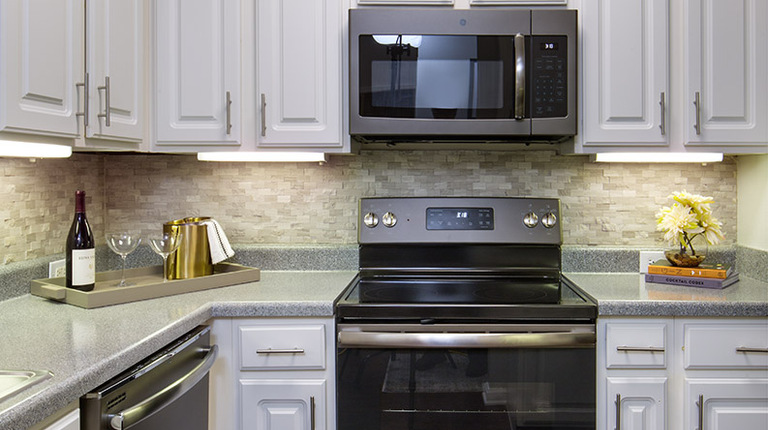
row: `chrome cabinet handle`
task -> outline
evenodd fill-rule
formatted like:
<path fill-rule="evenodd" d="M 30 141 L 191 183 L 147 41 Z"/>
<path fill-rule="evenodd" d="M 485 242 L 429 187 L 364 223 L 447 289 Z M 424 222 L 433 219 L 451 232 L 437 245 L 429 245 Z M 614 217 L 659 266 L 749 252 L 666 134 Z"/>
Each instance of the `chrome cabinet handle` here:
<path fill-rule="evenodd" d="M 695 122 L 694 126 L 697 135 L 701 135 L 701 126 L 700 128 L 701 118 L 700 98 L 700 94 L 697 90 L 695 93 L 693 105 L 694 103 L 696 111 L 695 114 Z"/>
<path fill-rule="evenodd" d="M 660 95 L 660 102 L 659 102 L 661 110 L 660 112 L 661 114 L 661 120 L 660 125 L 661 135 L 665 135 L 666 133 L 666 111 L 665 92 L 661 92 Z"/>
<path fill-rule="evenodd" d="M 696 404 L 698 408 L 698 429 L 696 430 L 704 430 L 703 415 L 704 410 L 704 406 L 703 395 L 699 395 L 698 402 L 696 402 Z"/>
<path fill-rule="evenodd" d="M 197 383 L 205 377 L 214 363 L 218 353 L 218 346 L 213 344 L 210 348 L 202 351 L 207 351 L 206 355 L 198 365 L 173 383 L 155 393 L 155 394 L 132 407 L 110 416 L 110 424 L 113 429 L 120 430 L 127 428 L 160 410 L 180 397 L 197 385 Z"/>
<path fill-rule="evenodd" d="M 302 348 L 286 349 L 275 349 L 270 348 L 266 349 L 257 349 L 256 352 L 258 354 L 267 354 L 265 355 L 272 354 L 302 354 L 306 351 Z"/>
<path fill-rule="evenodd" d="M 621 428 L 621 395 L 617 393 L 615 402 L 616 408 L 616 419 L 615 430 L 620 430 Z"/>
<path fill-rule="evenodd" d="M 97 87 L 97 90 L 105 90 L 105 113 L 101 113 L 97 115 L 100 118 L 105 118 L 105 125 L 109 128 L 111 121 L 110 94 L 110 80 L 109 76 L 105 76 L 105 85 Z"/>
<path fill-rule="evenodd" d="M 86 72 L 84 78 L 84 82 L 75 84 L 77 88 L 83 87 L 83 94 L 84 98 L 83 105 L 83 112 L 76 112 L 76 117 L 83 117 L 84 126 L 87 127 L 89 124 L 89 118 L 88 114 L 89 108 L 89 73 Z"/>
<path fill-rule="evenodd" d="M 316 426 L 316 412 L 315 397 L 311 395 L 310 400 L 310 430 L 315 430 Z"/>
<path fill-rule="evenodd" d="M 261 95 L 261 136 L 264 137 L 266 136 L 267 125 L 266 124 L 266 96 L 263 92 Z"/>
<path fill-rule="evenodd" d="M 661 347 L 651 347 L 653 346 L 645 347 L 622 346 L 617 346 L 615 350 L 622 352 L 665 352 L 665 348 Z"/>
<path fill-rule="evenodd" d="M 737 347 L 735 352 L 746 353 L 768 353 L 768 348 L 763 348 L 743 347 Z"/>
<path fill-rule="evenodd" d="M 515 62 L 515 104 L 514 111 L 515 119 L 520 120 L 524 119 L 525 113 L 525 82 L 526 78 L 525 73 L 525 37 L 519 33 L 514 36 Z"/>
<path fill-rule="evenodd" d="M 232 125 L 231 120 L 231 104 L 232 104 L 230 91 L 226 91 L 226 134 L 229 135 L 231 134 Z"/>

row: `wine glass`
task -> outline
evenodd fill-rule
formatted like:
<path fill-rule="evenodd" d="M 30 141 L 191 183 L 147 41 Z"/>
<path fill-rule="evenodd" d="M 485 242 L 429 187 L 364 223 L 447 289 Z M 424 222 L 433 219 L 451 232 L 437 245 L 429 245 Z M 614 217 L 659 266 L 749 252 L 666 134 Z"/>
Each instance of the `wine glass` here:
<path fill-rule="evenodd" d="M 106 236 L 106 240 L 107 244 L 111 250 L 121 256 L 122 262 L 121 281 L 114 286 L 121 287 L 132 285 L 132 284 L 126 282 L 125 275 L 126 257 L 137 248 L 141 241 L 140 235 L 136 233 L 126 232 L 118 232 L 116 233 L 108 233 Z"/>
<path fill-rule="evenodd" d="M 160 234 L 149 236 L 149 243 L 154 252 L 161 256 L 163 259 L 163 282 L 167 282 L 167 257 L 178 249 L 183 237 L 183 234 L 167 233 Z"/>

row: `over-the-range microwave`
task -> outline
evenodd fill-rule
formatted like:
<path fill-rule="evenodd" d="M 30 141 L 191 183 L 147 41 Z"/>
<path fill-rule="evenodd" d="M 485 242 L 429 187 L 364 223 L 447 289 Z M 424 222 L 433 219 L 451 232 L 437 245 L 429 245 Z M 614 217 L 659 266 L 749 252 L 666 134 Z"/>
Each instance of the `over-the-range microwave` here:
<path fill-rule="evenodd" d="M 349 10 L 350 64 L 350 133 L 358 142 L 394 144 L 408 142 L 436 143 L 443 142 L 558 142 L 576 134 L 577 90 L 577 12 L 573 10 L 505 9 L 439 10 L 402 8 L 353 9 Z"/>

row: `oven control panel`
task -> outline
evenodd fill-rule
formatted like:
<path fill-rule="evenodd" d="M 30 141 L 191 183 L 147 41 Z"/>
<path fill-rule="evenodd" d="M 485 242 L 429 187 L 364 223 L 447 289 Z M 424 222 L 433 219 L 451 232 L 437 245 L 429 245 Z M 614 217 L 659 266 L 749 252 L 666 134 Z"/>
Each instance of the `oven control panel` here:
<path fill-rule="evenodd" d="M 494 243 L 527 244 L 561 244 L 562 240 L 560 225 L 560 205 L 558 199 L 531 198 L 459 198 L 437 197 L 433 198 L 365 198 L 360 201 L 358 239 L 360 244 L 386 243 Z"/>

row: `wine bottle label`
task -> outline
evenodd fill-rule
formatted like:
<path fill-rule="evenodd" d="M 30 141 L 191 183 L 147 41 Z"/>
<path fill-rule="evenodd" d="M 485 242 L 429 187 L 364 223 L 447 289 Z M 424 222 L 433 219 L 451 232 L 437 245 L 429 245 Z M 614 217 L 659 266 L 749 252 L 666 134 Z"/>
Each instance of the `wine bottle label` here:
<path fill-rule="evenodd" d="M 72 285 L 75 286 L 89 285 L 95 283 L 95 249 L 91 248 L 92 249 L 72 250 Z"/>

